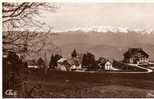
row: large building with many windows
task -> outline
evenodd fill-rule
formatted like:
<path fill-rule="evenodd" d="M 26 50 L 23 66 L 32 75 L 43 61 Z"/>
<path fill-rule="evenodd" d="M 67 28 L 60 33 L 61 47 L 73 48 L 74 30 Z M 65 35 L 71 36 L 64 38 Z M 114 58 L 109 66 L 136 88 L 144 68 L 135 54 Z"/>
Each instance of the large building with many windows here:
<path fill-rule="evenodd" d="M 128 51 L 127 51 L 123 54 L 124 58 L 123 62 L 133 64 L 137 64 L 148 63 L 149 61 L 149 55 L 141 48 L 129 48 Z"/>

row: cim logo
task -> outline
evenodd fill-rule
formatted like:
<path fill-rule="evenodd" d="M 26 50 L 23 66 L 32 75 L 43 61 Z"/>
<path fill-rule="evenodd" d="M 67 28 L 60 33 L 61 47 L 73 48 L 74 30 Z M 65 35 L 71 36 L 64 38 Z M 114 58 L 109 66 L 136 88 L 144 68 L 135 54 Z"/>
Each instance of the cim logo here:
<path fill-rule="evenodd" d="M 147 93 L 146 97 L 149 98 L 154 98 L 154 94 L 152 93 Z"/>
<path fill-rule="evenodd" d="M 17 92 L 15 90 L 9 89 L 5 91 L 5 95 L 12 96 L 16 96 L 17 94 Z"/>

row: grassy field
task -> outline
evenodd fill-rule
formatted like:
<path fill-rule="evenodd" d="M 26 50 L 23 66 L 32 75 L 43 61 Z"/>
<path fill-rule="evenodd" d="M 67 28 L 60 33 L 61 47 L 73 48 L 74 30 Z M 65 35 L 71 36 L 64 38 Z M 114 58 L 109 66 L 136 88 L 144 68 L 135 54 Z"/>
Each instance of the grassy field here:
<path fill-rule="evenodd" d="M 125 74 L 99 73 L 87 73 L 71 72 L 53 71 L 49 71 L 46 75 L 42 75 L 42 73 L 38 70 L 39 71 L 32 70 L 26 77 L 24 88 L 24 97 L 38 97 L 36 98 L 43 97 L 47 97 L 45 98 L 54 97 L 64 97 L 62 98 L 71 97 L 109 97 L 107 98 L 114 97 L 118 98 L 123 97 L 131 98 L 140 97 L 144 98 L 147 97 L 154 97 L 154 73 L 146 74 Z"/>

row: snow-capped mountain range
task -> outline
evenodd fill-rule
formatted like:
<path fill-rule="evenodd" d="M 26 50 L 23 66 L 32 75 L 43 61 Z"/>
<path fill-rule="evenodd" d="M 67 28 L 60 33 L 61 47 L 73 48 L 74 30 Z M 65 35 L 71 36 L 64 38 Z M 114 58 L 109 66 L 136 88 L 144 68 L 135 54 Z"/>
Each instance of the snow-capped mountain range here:
<path fill-rule="evenodd" d="M 154 30 L 152 29 L 145 29 L 135 28 L 121 27 L 106 26 L 96 26 L 92 27 L 74 27 L 70 29 L 62 31 L 53 31 L 56 32 L 72 32 L 81 31 L 86 33 L 91 32 L 104 32 L 102 33 L 111 32 L 116 33 L 120 32 L 123 33 L 127 33 L 131 31 L 136 32 L 142 33 L 143 34 L 148 33 L 149 34 L 154 32 Z"/>

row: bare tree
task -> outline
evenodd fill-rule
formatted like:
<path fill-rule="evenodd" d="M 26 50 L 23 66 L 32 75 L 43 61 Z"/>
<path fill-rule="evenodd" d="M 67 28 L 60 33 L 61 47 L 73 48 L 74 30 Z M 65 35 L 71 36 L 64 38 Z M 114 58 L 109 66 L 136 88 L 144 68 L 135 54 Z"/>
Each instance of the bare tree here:
<path fill-rule="evenodd" d="M 52 4 L 45 3 L 31 2 L 16 3 L 12 3 L 4 2 L 2 5 L 2 15 L 3 21 L 1 21 L 5 24 L 4 25 L 8 24 L 6 25 L 10 24 L 15 27 L 18 27 L 20 25 L 21 27 L 21 23 L 25 25 L 26 24 L 28 23 L 29 26 L 29 23 L 36 21 L 33 17 L 36 15 L 39 15 L 40 14 L 40 10 L 42 9 L 46 10 L 50 10 L 54 11 L 57 7 L 56 5 Z M 34 25 L 36 25 L 35 23 Z M 39 21 L 38 22 L 39 24 Z"/>
<path fill-rule="evenodd" d="M 40 17 L 41 10 L 55 11 L 57 8 L 57 6 L 53 3 L 48 4 L 48 3 L 29 2 L 24 2 L 20 3 L 12 2 L 13 3 L 8 2 L 4 2 L 2 5 L 2 12 L 3 38 L 3 50 L 6 51 L 11 50 L 15 50 L 15 52 L 21 52 L 25 54 L 30 54 L 28 53 L 29 51 L 31 55 L 32 52 L 37 52 L 42 50 L 46 44 L 46 40 L 50 31 L 52 28 L 46 25 L 45 23 L 38 20 L 37 20 L 39 15 Z M 19 92 L 19 96 L 20 95 L 20 93 L 23 97 L 25 92 L 24 78 L 22 78 L 22 76 L 19 77 L 23 82 L 18 83 L 22 86 L 21 87 Z M 46 32 L 44 32 L 41 30 L 44 26 L 48 28 Z M 38 49 L 35 46 L 38 44 L 40 44 Z M 9 75 L 12 75 L 8 72 L 5 72 Z M 12 81 L 8 80 L 7 83 Z M 33 49 L 35 47 L 35 49 L 34 51 Z M 23 92 L 22 92 L 21 90 L 23 90 Z M 20 73 L 22 73 L 21 71 Z M 7 78 L 6 76 L 5 78 Z M 25 29 L 26 28 L 28 29 Z M 54 44 L 53 45 L 54 47 Z M 14 64 L 13 65 L 14 67 Z M 23 95 L 22 94 L 23 93 Z"/>
<path fill-rule="evenodd" d="M 56 8 L 57 10 L 57 6 L 53 3 L 49 4 L 47 3 L 29 2 L 16 3 L 4 2 L 2 5 L 2 10 L 3 34 L 3 50 L 15 50 L 17 49 L 24 52 L 25 51 L 27 51 L 27 47 L 31 45 L 31 46 L 34 44 L 30 44 L 30 41 L 37 37 L 40 37 L 41 34 L 42 38 L 44 36 L 48 33 L 50 32 L 51 28 L 49 28 L 48 32 L 45 34 L 39 32 L 40 28 L 41 28 L 46 25 L 44 24 L 46 23 L 39 21 L 41 20 L 37 20 L 37 16 L 40 16 L 40 11 L 42 10 L 55 11 Z M 28 29 L 29 30 L 25 30 L 25 27 L 33 27 L 33 31 L 32 32 L 32 28 L 28 28 Z M 31 31 L 30 33 L 29 29 L 31 29 Z M 37 32 L 34 31 L 37 30 Z M 42 46 L 44 45 L 43 43 Z"/>

